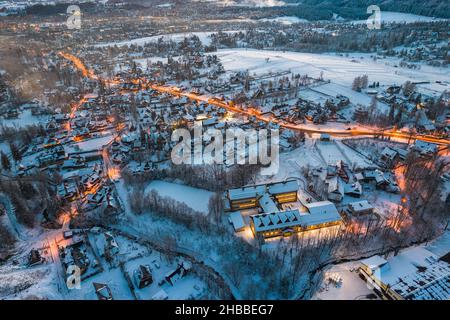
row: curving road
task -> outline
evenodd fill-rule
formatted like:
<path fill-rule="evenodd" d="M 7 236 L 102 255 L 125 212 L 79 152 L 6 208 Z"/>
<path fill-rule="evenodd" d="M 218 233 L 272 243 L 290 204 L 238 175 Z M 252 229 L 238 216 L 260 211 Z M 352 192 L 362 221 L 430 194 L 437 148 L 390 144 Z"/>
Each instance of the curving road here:
<path fill-rule="evenodd" d="M 249 116 L 253 116 L 257 119 L 264 122 L 277 124 L 282 127 L 307 133 L 316 133 L 320 134 L 324 133 L 336 136 L 386 136 L 395 138 L 419 140 L 433 143 L 441 145 L 450 146 L 450 139 L 440 139 L 432 137 L 405 133 L 393 129 L 383 130 L 376 128 L 364 127 L 360 126 L 349 129 L 351 130 L 334 128 L 321 128 L 315 125 L 308 124 L 304 125 L 299 125 L 290 123 L 274 118 L 261 115 L 256 110 L 252 109 L 245 110 L 232 105 L 226 101 L 222 101 L 214 97 L 205 96 L 183 91 L 175 87 L 157 85 L 151 82 L 147 79 L 136 79 L 132 82 L 144 84 L 146 88 L 150 88 L 161 93 L 165 93 L 179 97 L 186 97 L 192 101 L 203 102 L 236 113 Z M 120 81 L 108 79 L 102 79 L 91 70 L 89 70 L 79 58 L 69 53 L 59 52 L 59 55 L 72 62 L 75 67 L 80 70 L 83 76 L 96 80 L 103 81 L 110 84 L 120 84 Z"/>

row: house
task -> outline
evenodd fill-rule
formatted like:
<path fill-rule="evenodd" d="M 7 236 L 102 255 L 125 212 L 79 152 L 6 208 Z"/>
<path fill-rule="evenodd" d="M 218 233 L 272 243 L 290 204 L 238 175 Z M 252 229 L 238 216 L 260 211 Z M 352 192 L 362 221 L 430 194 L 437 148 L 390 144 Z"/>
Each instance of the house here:
<path fill-rule="evenodd" d="M 361 107 L 357 107 L 354 112 L 354 118 L 357 119 L 367 119 L 368 115 L 368 110 L 365 109 Z"/>
<path fill-rule="evenodd" d="M 250 216 L 250 226 L 253 233 L 256 237 L 268 238 L 272 237 L 281 236 L 291 236 L 294 232 L 298 232 L 302 230 L 300 219 L 300 214 L 298 210 L 299 209 L 286 211 L 259 214 Z"/>
<path fill-rule="evenodd" d="M 386 92 L 392 95 L 393 94 L 398 94 L 400 92 L 401 88 L 401 86 L 393 85 L 391 86 L 389 86 L 386 90 Z"/>
<path fill-rule="evenodd" d="M 344 192 L 345 194 L 350 196 L 360 198 L 363 192 L 363 191 L 361 183 L 358 181 L 354 181 L 356 182 L 346 183 L 344 185 Z M 355 174 L 355 179 L 357 179 L 361 177 L 361 176 L 356 177 L 356 175 Z"/>
<path fill-rule="evenodd" d="M 149 265 L 140 265 L 138 269 L 134 271 L 134 278 L 136 285 L 139 289 L 141 289 L 150 285 L 153 281 L 152 275 L 151 273 L 151 269 Z"/>
<path fill-rule="evenodd" d="M 326 183 L 328 187 L 327 192 L 327 196 L 328 200 L 335 201 L 339 202 L 343 200 L 344 194 L 344 187 L 340 180 L 340 178 L 336 176 L 326 179 Z"/>
<path fill-rule="evenodd" d="M 395 256 L 388 259 L 387 260 L 377 255 L 361 261 L 361 265 L 358 271 L 362 277 L 382 293 L 385 299 L 396 300 L 450 300 L 450 292 L 448 284 L 450 280 L 450 267 L 449 263 L 444 261 L 434 254 L 422 247 L 415 247 L 406 250 Z"/>
<path fill-rule="evenodd" d="M 119 247 L 115 239 L 111 233 L 109 232 L 104 232 L 103 234 L 98 237 L 96 237 L 96 246 L 100 252 L 101 257 L 102 256 L 111 256 L 115 255 L 120 252 L 119 251 Z"/>
<path fill-rule="evenodd" d="M 165 279 L 167 282 L 173 286 L 175 282 L 185 276 L 190 270 L 192 266 L 191 266 L 190 262 L 185 261 L 181 261 L 180 263 L 179 261 L 177 268 L 167 274 L 166 273 Z"/>
<path fill-rule="evenodd" d="M 251 186 L 234 189 L 227 190 L 226 197 L 228 198 L 230 205 L 229 207 L 231 211 L 235 211 L 250 208 L 257 207 L 257 197 L 265 192 L 265 187 L 261 185 L 259 186 Z"/>
<path fill-rule="evenodd" d="M 420 155 L 425 156 L 430 156 L 438 152 L 438 148 L 436 144 L 423 141 L 419 140 L 416 140 L 414 144 L 411 148 L 414 151 L 418 152 Z"/>
<path fill-rule="evenodd" d="M 40 250 L 32 249 L 29 254 L 28 259 L 28 266 L 35 266 L 35 265 L 43 263 L 45 260 L 41 255 L 39 251 Z"/>
<path fill-rule="evenodd" d="M 385 147 L 382 151 L 380 156 L 380 160 L 386 167 L 390 167 L 393 166 L 398 158 L 398 152 L 388 147 Z"/>
<path fill-rule="evenodd" d="M 111 290 L 106 284 L 97 283 L 93 282 L 93 284 L 98 300 L 113 300 L 113 298 Z"/>
<path fill-rule="evenodd" d="M 353 202 L 348 204 L 349 211 L 354 215 L 361 215 L 368 214 L 372 214 L 374 210 L 374 208 L 367 200 L 363 200 L 361 201 Z"/>
<path fill-rule="evenodd" d="M 108 250 L 111 255 L 115 255 L 119 253 L 119 248 L 118 244 L 115 239 L 113 235 L 109 232 L 105 232 L 104 234 L 105 242 L 105 251 Z"/>

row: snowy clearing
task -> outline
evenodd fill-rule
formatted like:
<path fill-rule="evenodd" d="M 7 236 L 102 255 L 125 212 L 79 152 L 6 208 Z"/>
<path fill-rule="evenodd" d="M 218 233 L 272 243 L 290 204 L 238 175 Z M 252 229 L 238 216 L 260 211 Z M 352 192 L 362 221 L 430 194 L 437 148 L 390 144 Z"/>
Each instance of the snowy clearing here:
<path fill-rule="evenodd" d="M 299 18 L 295 16 L 280 16 L 282 17 L 270 18 L 266 18 L 260 19 L 257 21 L 266 22 L 273 22 L 280 23 L 284 25 L 291 25 L 297 23 L 307 23 L 308 21 L 309 20 Z"/>
<path fill-rule="evenodd" d="M 154 190 L 158 192 L 161 196 L 173 198 L 174 200 L 185 203 L 186 205 L 199 212 L 208 213 L 208 203 L 209 199 L 213 194 L 213 192 L 184 185 L 162 181 L 157 181 L 150 182 L 150 185 L 146 189 L 146 191 Z"/>
<path fill-rule="evenodd" d="M 234 71 L 247 70 L 252 74 L 265 74 L 289 70 L 294 73 L 307 74 L 313 77 L 319 77 L 323 71 L 323 78 L 331 81 L 332 83 L 346 87 L 350 90 L 353 81 L 355 77 L 365 74 L 369 74 L 369 82 L 377 81 L 383 84 L 388 80 L 390 84 L 394 83 L 401 84 L 408 80 L 419 81 L 428 81 L 433 82 L 425 86 L 433 90 L 443 91 L 443 87 L 434 81 L 446 82 L 450 76 L 449 68 L 436 68 L 428 66 L 424 66 L 419 70 L 406 69 L 395 67 L 398 59 L 380 59 L 375 61 L 371 59 L 369 54 L 355 54 L 348 57 L 329 54 L 319 54 L 248 49 L 222 49 L 215 53 L 220 59 L 226 71 Z M 328 86 L 328 89 L 335 91 L 335 88 Z M 318 86 L 316 90 L 321 90 Z"/>
<path fill-rule="evenodd" d="M 440 19 L 438 18 L 419 15 L 399 12 L 381 11 L 381 22 L 384 23 L 405 23 L 424 22 L 441 21 L 446 19 Z M 366 23 L 366 20 L 356 20 L 358 21 L 354 21 L 351 23 L 357 24 L 361 24 Z"/>

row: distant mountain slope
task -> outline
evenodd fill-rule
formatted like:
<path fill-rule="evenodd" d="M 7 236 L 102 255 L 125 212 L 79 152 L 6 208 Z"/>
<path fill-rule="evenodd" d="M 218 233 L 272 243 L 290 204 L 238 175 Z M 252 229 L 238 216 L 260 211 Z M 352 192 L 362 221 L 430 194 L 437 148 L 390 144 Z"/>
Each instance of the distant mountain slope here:
<path fill-rule="evenodd" d="M 450 0 L 284 0 L 288 3 L 299 3 L 303 6 L 313 8 L 317 10 L 319 15 L 329 14 L 329 12 L 334 12 L 346 18 L 358 18 L 367 17 L 366 10 L 367 7 L 373 4 L 378 5 L 382 11 L 392 11 L 410 13 L 420 15 L 445 18 L 450 18 Z"/>

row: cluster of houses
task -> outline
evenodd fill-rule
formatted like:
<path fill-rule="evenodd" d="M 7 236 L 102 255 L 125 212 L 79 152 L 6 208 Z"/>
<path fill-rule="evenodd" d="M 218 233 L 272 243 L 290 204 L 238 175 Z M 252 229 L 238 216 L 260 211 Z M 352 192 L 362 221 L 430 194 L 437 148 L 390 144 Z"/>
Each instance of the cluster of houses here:
<path fill-rule="evenodd" d="M 400 190 L 396 181 L 395 176 L 388 171 L 383 171 L 376 168 L 366 168 L 355 172 L 343 161 L 339 161 L 334 165 L 328 165 L 326 170 L 319 168 L 312 170 L 312 176 L 319 180 L 323 179 L 325 183 L 325 191 L 324 195 L 329 200 L 335 202 L 342 202 L 345 196 L 349 196 L 355 198 L 360 198 L 363 194 L 364 185 L 373 185 L 375 188 L 383 190 L 387 192 L 398 193 Z"/>
<path fill-rule="evenodd" d="M 78 268 L 81 282 L 82 281 L 104 270 L 87 237 L 83 235 L 77 234 L 69 238 L 64 246 L 58 246 L 58 252 L 66 278 L 70 277 L 74 272 L 73 266 Z"/>
<path fill-rule="evenodd" d="M 85 211 L 90 211 L 99 207 L 108 208 L 115 211 L 121 208 L 113 191 L 113 190 L 109 184 L 108 180 L 105 176 L 103 166 L 96 162 L 93 166 L 85 167 L 87 166 L 80 167 L 74 163 L 76 170 L 68 171 L 63 175 L 61 183 L 57 185 L 57 195 L 62 201 L 68 203 L 76 201 L 79 208 Z M 77 159 L 75 163 L 83 163 L 83 159 Z"/>
<path fill-rule="evenodd" d="M 450 127 L 447 120 L 450 118 L 450 111 L 444 107 L 449 103 L 450 99 L 449 92 L 445 91 L 441 96 L 435 96 L 420 92 L 414 88 L 418 85 L 430 83 L 428 82 L 411 82 L 410 85 L 414 87 L 411 91 L 405 90 L 405 86 L 395 85 L 385 86 L 381 91 L 377 86 L 367 90 L 367 94 L 374 96 L 379 101 L 386 104 L 391 107 L 391 113 L 390 117 L 394 118 L 394 115 L 402 110 L 402 115 L 397 119 L 405 121 L 405 123 L 409 121 L 415 131 L 421 134 L 428 134 L 443 137 L 447 137 L 450 132 Z M 442 101 L 442 115 L 436 119 L 428 117 L 430 112 L 429 108 L 439 101 Z M 364 119 L 368 114 L 367 109 L 361 108 L 357 108 L 354 115 L 355 119 Z"/>

